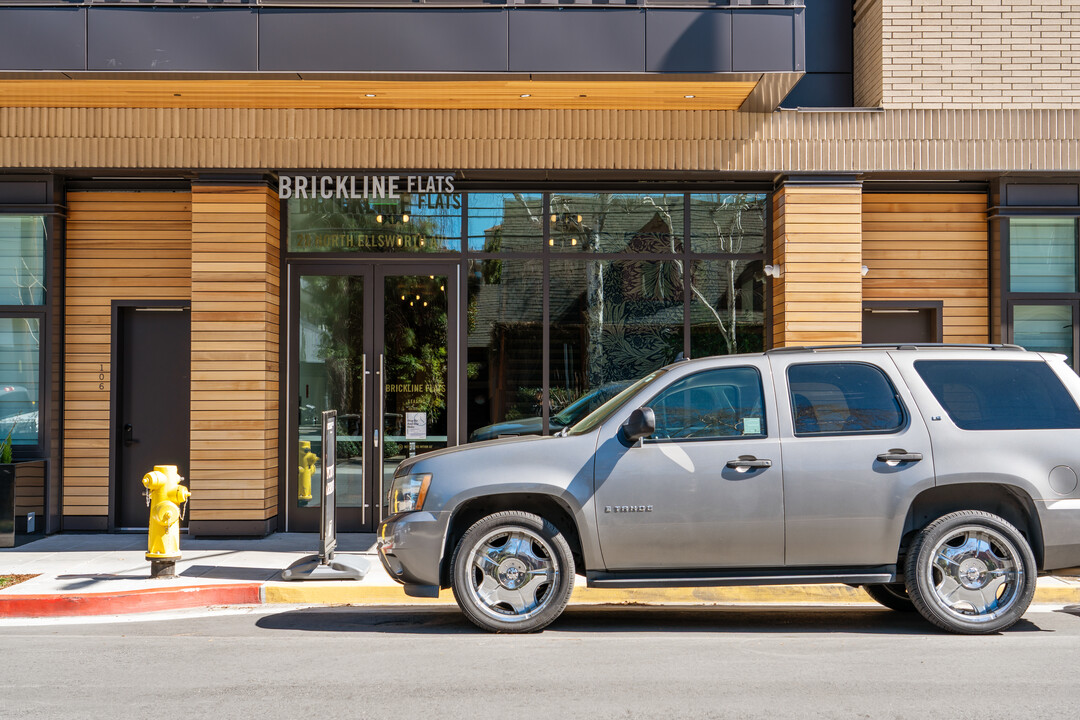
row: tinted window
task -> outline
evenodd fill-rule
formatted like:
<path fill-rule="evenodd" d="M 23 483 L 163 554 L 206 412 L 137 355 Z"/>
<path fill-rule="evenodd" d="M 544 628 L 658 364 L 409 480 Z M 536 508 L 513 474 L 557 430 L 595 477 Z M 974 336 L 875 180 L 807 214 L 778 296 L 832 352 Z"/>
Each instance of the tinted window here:
<path fill-rule="evenodd" d="M 1080 411 L 1060 381 L 1049 367 L 1041 362 L 1007 361 L 944 361 L 916 361 L 915 369 L 956 425 L 964 430 L 996 430 L 1080 428 Z"/>
<path fill-rule="evenodd" d="M 712 439 L 766 435 L 761 379 L 756 369 L 748 367 L 718 369 L 700 373 L 682 379 L 672 384 L 649 403 L 656 415 L 656 430 L 652 437 L 658 439 Z"/>
<path fill-rule="evenodd" d="M 889 432 L 899 429 L 903 422 L 903 410 L 890 381 L 880 369 L 870 365 L 859 363 L 815 363 L 790 366 L 788 371 L 795 435 Z"/>

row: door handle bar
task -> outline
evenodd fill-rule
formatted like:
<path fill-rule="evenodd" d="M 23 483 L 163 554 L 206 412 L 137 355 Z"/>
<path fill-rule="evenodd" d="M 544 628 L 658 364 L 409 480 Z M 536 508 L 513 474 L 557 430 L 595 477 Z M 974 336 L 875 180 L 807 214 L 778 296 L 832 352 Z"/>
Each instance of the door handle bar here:
<path fill-rule="evenodd" d="M 903 450 L 894 449 L 877 455 L 877 460 L 883 462 L 890 462 L 894 463 L 903 462 L 916 462 L 923 459 L 923 454 L 916 452 L 909 453 Z"/>
<path fill-rule="evenodd" d="M 753 456 L 741 456 L 736 460 L 731 460 L 726 463 L 726 467 L 742 472 L 752 468 L 768 468 L 772 466 L 772 461 L 768 459 L 758 459 Z"/>

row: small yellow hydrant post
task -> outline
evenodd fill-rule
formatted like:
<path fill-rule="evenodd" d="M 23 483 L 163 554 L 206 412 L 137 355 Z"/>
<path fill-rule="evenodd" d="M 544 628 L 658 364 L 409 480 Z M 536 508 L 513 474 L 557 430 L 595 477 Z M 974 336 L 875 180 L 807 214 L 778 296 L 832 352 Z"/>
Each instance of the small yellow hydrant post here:
<path fill-rule="evenodd" d="M 313 474 L 317 463 L 319 459 L 317 455 L 311 451 L 311 445 L 310 441 L 301 441 L 299 444 L 299 456 L 298 497 L 299 500 L 307 501 L 312 499 L 311 480 Z"/>
<path fill-rule="evenodd" d="M 179 483 L 184 479 L 178 475 L 177 466 L 167 465 L 159 465 L 144 476 L 142 482 L 146 489 L 147 504 L 150 509 L 150 516 L 148 542 L 148 550 L 145 556 L 151 563 L 151 577 L 175 577 L 175 563 L 181 556 L 179 545 L 179 523 L 182 516 L 180 506 L 186 503 L 190 496 L 190 491 Z"/>

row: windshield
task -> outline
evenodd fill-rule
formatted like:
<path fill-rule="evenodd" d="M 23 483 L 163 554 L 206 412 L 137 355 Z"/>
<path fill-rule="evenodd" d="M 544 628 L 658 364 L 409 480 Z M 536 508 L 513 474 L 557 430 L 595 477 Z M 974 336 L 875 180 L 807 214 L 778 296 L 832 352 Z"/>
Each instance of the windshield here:
<path fill-rule="evenodd" d="M 561 427 L 572 425 L 585 416 L 596 409 L 628 385 L 629 381 L 606 384 L 586 394 L 563 409 L 551 418 L 552 425 L 557 425 Z"/>
<path fill-rule="evenodd" d="M 627 401 L 644 387 L 666 372 L 666 369 L 660 369 L 638 380 L 595 410 L 578 423 L 569 428 L 566 432 L 567 435 L 580 435 L 590 432 L 606 420 L 623 406 Z"/>

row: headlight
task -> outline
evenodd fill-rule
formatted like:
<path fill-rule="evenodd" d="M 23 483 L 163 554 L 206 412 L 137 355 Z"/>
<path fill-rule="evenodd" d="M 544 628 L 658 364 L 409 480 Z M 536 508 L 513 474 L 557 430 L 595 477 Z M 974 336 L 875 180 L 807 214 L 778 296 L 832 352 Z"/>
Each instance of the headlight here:
<path fill-rule="evenodd" d="M 394 478 L 391 486 L 389 503 L 391 514 L 413 511 L 422 509 L 432 475 L 427 473 L 425 474 L 410 474 Z"/>

